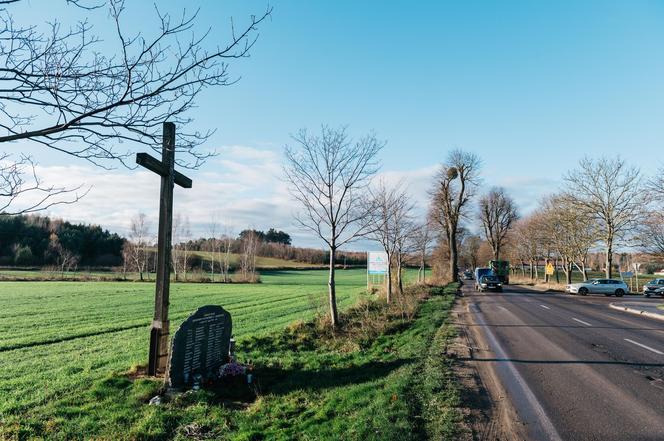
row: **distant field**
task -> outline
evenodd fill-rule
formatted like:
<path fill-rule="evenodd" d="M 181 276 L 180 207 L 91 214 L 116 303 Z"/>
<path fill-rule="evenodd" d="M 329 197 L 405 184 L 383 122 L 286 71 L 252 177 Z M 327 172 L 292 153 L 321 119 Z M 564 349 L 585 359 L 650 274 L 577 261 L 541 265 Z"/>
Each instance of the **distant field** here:
<path fill-rule="evenodd" d="M 124 274 L 120 272 L 102 271 L 87 271 L 83 270 L 61 273 L 60 271 L 48 269 L 38 270 L 0 269 L 0 281 L 5 280 L 35 280 L 52 279 L 79 280 L 83 279 L 94 280 L 103 280 L 114 281 L 120 279 L 138 280 L 140 276 L 136 272 L 128 272 Z M 260 271 L 279 269 L 317 269 L 325 266 L 301 262 L 265 257 L 256 257 L 256 267 Z M 203 276 L 209 278 L 211 277 L 211 273 L 207 272 L 202 273 L 200 270 L 188 271 L 188 279 L 198 279 Z M 231 254 L 229 258 L 231 267 L 238 267 L 240 256 L 236 254 Z M 197 251 L 191 254 L 201 257 L 205 260 L 211 260 L 211 253 L 207 252 Z M 144 278 L 148 280 L 154 280 L 156 274 L 152 273 L 144 273 Z M 215 280 L 218 281 L 219 273 L 215 273 Z"/>
<path fill-rule="evenodd" d="M 256 264 L 257 268 L 262 269 L 287 268 L 303 268 L 320 267 L 325 265 L 319 265 L 308 263 L 282 259 L 258 256 L 256 259 Z M 212 261 L 212 253 L 204 251 L 195 251 L 191 254 L 202 257 L 204 260 Z M 240 259 L 240 255 L 231 253 L 229 257 L 230 265 L 234 267 L 239 266 Z M 217 264 L 219 258 L 215 257 Z"/>
<path fill-rule="evenodd" d="M 6 424 L 10 417 L 14 421 L 23 414 L 38 415 L 41 408 L 57 406 L 60 401 L 68 402 L 78 394 L 85 393 L 95 381 L 112 373 L 126 371 L 134 365 L 144 364 L 147 358 L 148 328 L 152 318 L 154 285 L 146 283 L 116 282 L 0 282 L 0 416 Z M 261 284 L 192 284 L 180 283 L 172 285 L 170 316 L 173 330 L 198 307 L 205 304 L 220 304 L 232 313 L 234 335 L 240 339 L 278 329 L 295 320 L 311 318 L 317 308 L 325 308 L 327 272 L 319 270 L 305 271 L 276 271 L 264 273 Z M 366 286 L 365 270 L 338 271 L 338 300 L 341 308 L 346 308 L 355 302 Z"/>

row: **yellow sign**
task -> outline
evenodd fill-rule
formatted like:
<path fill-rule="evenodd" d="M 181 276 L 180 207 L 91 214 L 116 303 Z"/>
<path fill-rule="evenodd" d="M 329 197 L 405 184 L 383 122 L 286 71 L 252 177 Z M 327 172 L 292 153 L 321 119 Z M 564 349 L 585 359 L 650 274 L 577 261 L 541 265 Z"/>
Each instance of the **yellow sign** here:
<path fill-rule="evenodd" d="M 554 273 L 554 268 L 553 264 L 549 263 L 547 263 L 545 271 L 546 271 L 546 275 L 553 275 Z"/>

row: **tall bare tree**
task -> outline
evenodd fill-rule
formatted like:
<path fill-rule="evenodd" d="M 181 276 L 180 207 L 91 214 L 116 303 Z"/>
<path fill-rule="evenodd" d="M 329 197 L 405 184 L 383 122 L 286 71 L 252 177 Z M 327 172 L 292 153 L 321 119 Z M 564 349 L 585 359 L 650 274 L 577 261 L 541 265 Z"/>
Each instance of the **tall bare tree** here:
<path fill-rule="evenodd" d="M 286 163 L 284 169 L 291 195 L 301 204 L 303 210 L 295 216 L 296 222 L 303 228 L 312 232 L 324 242 L 329 249 L 329 271 L 328 288 L 331 323 L 333 327 L 338 326 L 338 315 L 336 301 L 335 276 L 335 262 L 337 249 L 371 232 L 368 218 L 371 207 L 367 207 L 365 194 L 369 184 L 379 167 L 377 156 L 384 144 L 371 134 L 357 140 L 350 139 L 345 128 L 334 129 L 323 125 L 320 135 L 313 135 L 302 129 L 293 138 L 295 145 L 285 147 Z"/>
<path fill-rule="evenodd" d="M 390 188 L 382 180 L 371 193 L 371 201 L 367 204 L 375 209 L 371 216 L 371 231 L 370 237 L 381 245 L 388 257 L 386 296 L 388 304 L 392 301 L 393 269 L 396 275 L 398 292 L 402 293 L 403 287 L 401 275 L 404 255 L 407 250 L 406 244 L 415 229 L 412 218 L 413 204 L 402 183 Z"/>
<path fill-rule="evenodd" d="M 539 208 L 527 216 L 518 220 L 515 224 L 513 234 L 513 238 L 518 255 L 529 262 L 530 274 L 530 279 L 539 279 L 539 261 L 545 259 L 551 254 L 551 240 L 549 236 L 546 232 L 547 220 L 546 214 L 540 206 Z"/>
<path fill-rule="evenodd" d="M 144 274 L 148 269 L 148 262 L 149 252 L 148 248 L 150 235 L 150 223 L 144 213 L 140 213 L 131 219 L 129 237 L 129 241 L 130 245 L 128 250 L 132 265 L 131 265 L 139 274 L 140 280 L 144 281 Z"/>
<path fill-rule="evenodd" d="M 88 19 L 74 23 L 64 23 L 58 18 L 42 25 L 33 21 L 23 24 L 16 21 L 13 9 L 23 0 L 3 0 L 0 4 L 0 149 L 9 148 L 8 143 L 19 141 L 72 156 L 106 168 L 127 161 L 137 147 L 147 145 L 160 153 L 162 123 L 170 120 L 179 126 L 176 148 L 184 154 L 176 155 L 181 166 L 196 167 L 211 154 L 197 149 L 213 132 L 187 129 L 192 121 L 190 113 L 200 93 L 212 87 L 229 86 L 238 80 L 229 74 L 229 62 L 248 56 L 256 40 L 258 25 L 270 15 L 270 8 L 258 17 L 252 16 L 243 27 L 231 26 L 231 36 L 226 43 L 208 45 L 208 31 L 196 36 L 197 13 L 172 16 L 157 9 L 152 26 L 148 17 L 142 19 L 143 34 L 125 25 L 126 6 L 124 0 L 62 0 L 60 17 L 71 17 L 72 8 L 83 8 L 88 16 L 96 14 L 108 23 L 96 30 Z M 32 184 L 3 187 L 0 204 L 29 192 L 41 194 L 40 204 L 28 206 L 30 210 L 43 209 L 56 202 L 74 202 L 81 196 L 73 189 L 44 185 L 36 178 Z M 3 179 L 17 176 L 15 170 L 31 165 L 26 156 L 14 158 L 5 151 L 0 154 L 8 163 L 0 173 Z M 34 174 L 33 169 L 24 176 Z"/>
<path fill-rule="evenodd" d="M 248 282 L 256 281 L 256 258 L 260 240 L 254 230 L 250 230 L 247 234 L 242 237 L 242 252 L 240 258 L 240 269 L 243 281 Z"/>
<path fill-rule="evenodd" d="M 628 165 L 624 159 L 618 158 L 612 159 L 603 158 L 597 159 L 585 158 L 580 161 L 578 168 L 567 173 L 564 177 L 566 188 L 564 194 L 574 208 L 592 219 L 597 227 L 597 239 L 604 243 L 605 257 L 605 273 L 607 278 L 612 278 L 614 247 L 624 242 L 641 222 L 650 197 L 644 185 L 639 169 Z"/>
<path fill-rule="evenodd" d="M 419 266 L 418 268 L 417 279 L 418 282 L 426 282 L 426 269 L 427 257 L 430 250 L 430 246 L 433 239 L 430 225 L 427 221 L 423 223 L 415 226 L 412 238 L 414 251 L 417 253 Z"/>
<path fill-rule="evenodd" d="M 587 279 L 586 264 L 589 251 L 596 242 L 594 227 L 592 220 L 574 207 L 566 197 L 555 195 L 543 200 L 541 207 L 545 222 L 540 231 L 547 235 L 553 248 L 560 258 L 566 278 L 566 283 L 571 283 L 573 267 L 576 267 L 583 275 L 585 281 Z"/>
<path fill-rule="evenodd" d="M 660 257 L 664 257 L 664 214 L 662 214 L 664 205 L 664 166 L 659 168 L 655 176 L 648 181 L 647 185 L 652 197 L 657 205 L 647 213 L 639 229 L 640 243 L 641 248 L 648 253 Z"/>
<path fill-rule="evenodd" d="M 514 223 L 518 219 L 518 215 L 516 205 L 511 197 L 507 195 L 504 189 L 500 187 L 494 187 L 485 195 L 479 200 L 479 215 L 485 237 L 492 250 L 494 260 L 499 260 L 501 251 L 506 243 L 508 234 Z"/>
<path fill-rule="evenodd" d="M 648 190 L 650 191 L 654 199 L 661 203 L 664 203 L 664 166 L 661 166 L 657 171 L 655 176 L 648 180 L 647 185 Z"/>
<path fill-rule="evenodd" d="M 461 244 L 461 254 L 465 260 L 470 266 L 473 269 L 479 266 L 479 253 L 482 240 L 479 235 L 469 235 L 464 238 Z"/>
<path fill-rule="evenodd" d="M 449 247 L 449 265 L 450 275 L 453 281 L 458 281 L 458 244 L 457 235 L 460 227 L 460 223 L 467 215 L 469 201 L 475 196 L 479 180 L 480 158 L 475 154 L 456 149 L 449 153 L 446 160 L 442 165 L 435 179 L 435 183 L 430 210 L 430 216 L 433 222 L 441 228 Z"/>

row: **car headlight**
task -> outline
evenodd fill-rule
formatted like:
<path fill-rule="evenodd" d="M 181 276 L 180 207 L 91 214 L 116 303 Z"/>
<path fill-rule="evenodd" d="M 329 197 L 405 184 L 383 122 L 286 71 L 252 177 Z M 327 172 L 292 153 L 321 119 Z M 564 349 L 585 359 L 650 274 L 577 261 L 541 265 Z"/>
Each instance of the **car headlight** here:
<path fill-rule="evenodd" d="M 502 283 L 497 283 L 497 286 L 502 286 Z"/>
<path fill-rule="evenodd" d="M 486 287 L 488 285 L 485 283 L 481 283 L 482 288 L 483 287 Z"/>

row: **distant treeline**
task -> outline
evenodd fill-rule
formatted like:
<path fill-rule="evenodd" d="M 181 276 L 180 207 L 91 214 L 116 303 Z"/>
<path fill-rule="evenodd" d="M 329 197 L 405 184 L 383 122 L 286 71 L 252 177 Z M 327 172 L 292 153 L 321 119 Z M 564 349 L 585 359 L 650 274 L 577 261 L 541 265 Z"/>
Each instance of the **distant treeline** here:
<path fill-rule="evenodd" d="M 35 266 L 56 265 L 65 266 L 112 266 L 119 265 L 122 260 L 122 249 L 125 239 L 96 225 L 73 224 L 59 219 L 51 219 L 45 216 L 33 215 L 0 216 L 0 265 Z"/>
<path fill-rule="evenodd" d="M 257 256 L 281 259 L 313 264 L 325 265 L 329 263 L 329 254 L 326 250 L 296 247 L 290 245 L 290 237 L 287 233 L 281 232 L 288 237 L 288 242 L 286 243 L 269 240 L 270 235 L 261 236 L 257 235 L 259 239 L 256 251 Z M 366 265 L 366 253 L 362 252 L 342 251 L 338 251 L 336 257 L 336 264 L 357 265 Z M 206 238 L 201 238 L 187 242 L 188 248 L 193 251 L 212 251 L 219 248 L 218 239 Z M 244 250 L 244 241 L 249 237 L 247 232 L 252 230 L 244 230 L 237 238 L 229 240 L 230 252 L 236 254 L 242 254 Z"/>
<path fill-rule="evenodd" d="M 0 214 L 0 266 L 43 266 L 56 265 L 65 270 L 80 266 L 106 267 L 121 266 L 123 262 L 123 246 L 129 243 L 126 239 L 97 225 L 74 224 L 63 220 L 33 214 L 12 216 Z M 222 242 L 227 242 L 231 253 L 242 254 L 246 251 L 246 242 L 250 236 L 257 239 L 255 255 L 312 264 L 323 265 L 329 263 L 329 253 L 324 250 L 291 246 L 291 236 L 286 232 L 270 228 L 267 232 L 251 229 L 244 230 L 235 238 L 222 238 L 218 239 L 202 238 L 186 242 L 186 248 L 191 251 L 210 251 L 222 249 Z M 366 265 L 366 254 L 362 252 L 350 252 L 342 251 L 337 253 L 336 264 Z M 201 267 L 200 259 L 193 258 L 187 266 L 194 268 Z M 176 244 L 176 248 L 182 248 L 182 244 Z M 152 267 L 146 261 L 147 269 Z M 155 246 L 148 242 L 145 246 Z M 153 256 L 145 255 L 148 260 Z"/>

